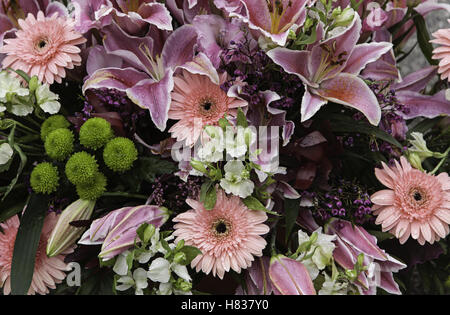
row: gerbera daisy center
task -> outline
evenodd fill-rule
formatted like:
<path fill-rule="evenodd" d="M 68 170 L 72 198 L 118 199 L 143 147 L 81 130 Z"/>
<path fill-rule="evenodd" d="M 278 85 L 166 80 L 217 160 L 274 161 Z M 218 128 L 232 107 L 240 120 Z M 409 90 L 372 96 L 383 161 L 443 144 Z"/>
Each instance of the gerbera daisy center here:
<path fill-rule="evenodd" d="M 421 205 L 426 202 L 427 198 L 426 197 L 426 193 L 422 190 L 418 188 L 412 188 L 410 191 L 410 195 L 415 204 L 420 205 Z"/>
<path fill-rule="evenodd" d="M 231 224 L 225 220 L 223 219 L 219 219 L 215 221 L 214 222 L 212 226 L 212 230 L 214 234 L 214 235 L 222 237 L 225 236 L 229 235 L 231 228 Z"/>

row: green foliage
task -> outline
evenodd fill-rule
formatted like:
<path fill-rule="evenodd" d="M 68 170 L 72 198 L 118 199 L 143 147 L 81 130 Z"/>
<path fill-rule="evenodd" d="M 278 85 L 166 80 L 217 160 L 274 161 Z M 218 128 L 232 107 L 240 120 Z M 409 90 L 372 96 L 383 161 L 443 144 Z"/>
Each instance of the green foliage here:
<path fill-rule="evenodd" d="M 99 149 L 105 145 L 114 137 L 114 133 L 109 122 L 102 118 L 96 117 L 90 119 L 86 121 L 80 129 L 79 138 L 81 144 L 87 148 L 95 150 Z"/>
<path fill-rule="evenodd" d="M 138 156 L 138 152 L 134 144 L 131 140 L 127 138 L 120 137 L 112 140 L 107 144 L 104 150 L 103 155 L 104 161 L 108 168 L 109 168 L 115 172 L 121 173 L 127 171 L 131 169 Z"/>
<path fill-rule="evenodd" d="M 86 152 L 82 151 L 74 154 L 68 161 L 66 164 L 65 171 L 67 177 L 70 182 L 75 185 L 83 185 L 91 183 L 94 180 L 95 176 L 98 172 L 98 165 L 96 160 L 93 156 Z"/>
<path fill-rule="evenodd" d="M 46 139 L 49 134 L 53 131 L 57 129 L 63 128 L 67 128 L 71 125 L 70 124 L 64 116 L 60 115 L 54 115 L 45 120 L 41 127 L 41 133 L 40 131 L 42 141 L 45 142 Z"/>
<path fill-rule="evenodd" d="M 15 242 L 11 266 L 11 286 L 12 294 L 19 295 L 26 295 L 31 284 L 33 277 L 36 253 L 38 248 L 42 229 L 45 217 L 48 210 L 48 200 L 46 196 L 33 194 L 22 217 Z"/>
<path fill-rule="evenodd" d="M 50 163 L 46 162 L 38 165 L 34 168 L 31 174 L 30 179 L 30 183 L 33 190 L 37 193 L 46 194 L 50 194 L 57 191 L 57 189 L 59 186 L 59 173 L 57 168 Z"/>
<path fill-rule="evenodd" d="M 53 131 L 46 137 L 45 144 L 45 149 L 48 156 L 53 159 L 59 161 L 63 161 L 73 152 L 74 148 L 74 136 L 72 132 L 68 129 L 64 128 L 60 128 Z"/>

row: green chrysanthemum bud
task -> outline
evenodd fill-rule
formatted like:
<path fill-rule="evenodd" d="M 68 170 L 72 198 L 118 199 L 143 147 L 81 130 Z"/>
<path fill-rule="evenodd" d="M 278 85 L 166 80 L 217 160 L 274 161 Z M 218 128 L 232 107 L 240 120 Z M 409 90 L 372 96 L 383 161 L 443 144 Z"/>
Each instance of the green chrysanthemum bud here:
<path fill-rule="evenodd" d="M 41 127 L 41 138 L 44 143 L 45 141 L 47 136 L 53 131 L 57 129 L 63 128 L 67 128 L 71 125 L 70 124 L 64 116 L 60 115 L 54 115 L 45 120 Z"/>
<path fill-rule="evenodd" d="M 120 137 L 112 140 L 107 144 L 104 150 L 103 155 L 104 161 L 107 166 L 112 170 L 116 172 L 124 172 L 132 168 L 132 166 L 138 155 L 138 152 L 134 144 L 130 139 Z"/>
<path fill-rule="evenodd" d="M 34 168 L 31 174 L 30 179 L 31 188 L 32 188 L 34 192 L 39 193 L 46 194 L 50 194 L 56 191 L 59 186 L 59 173 L 57 167 L 52 165 L 51 163 L 46 162 L 38 165 Z"/>
<path fill-rule="evenodd" d="M 91 155 L 83 151 L 75 154 L 70 158 L 66 164 L 65 171 L 67 177 L 72 184 L 77 185 L 82 185 L 91 183 L 98 171 L 98 165 L 96 159 Z"/>
<path fill-rule="evenodd" d="M 104 119 L 96 117 L 88 120 L 84 123 L 80 130 L 79 138 L 82 145 L 90 149 L 96 150 L 102 147 L 110 141 L 114 136 L 114 134 L 110 123 Z"/>
<path fill-rule="evenodd" d="M 77 185 L 77 192 L 80 198 L 86 200 L 95 200 L 102 196 L 105 191 L 106 191 L 107 181 L 106 177 L 101 173 L 99 171 L 96 175 L 95 173 L 94 179 L 92 182 L 85 184 Z"/>
<path fill-rule="evenodd" d="M 62 161 L 68 157 L 72 153 L 74 149 L 74 136 L 72 132 L 68 129 L 64 128 L 60 128 L 53 131 L 48 135 L 45 141 L 45 149 L 48 156 L 53 159 L 58 161 Z"/>

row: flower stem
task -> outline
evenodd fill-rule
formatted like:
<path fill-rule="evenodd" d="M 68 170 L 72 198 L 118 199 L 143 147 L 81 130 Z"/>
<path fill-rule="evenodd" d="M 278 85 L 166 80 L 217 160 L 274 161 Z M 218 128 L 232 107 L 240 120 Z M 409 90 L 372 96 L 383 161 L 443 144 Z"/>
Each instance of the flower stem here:
<path fill-rule="evenodd" d="M 148 198 L 148 196 L 141 195 L 137 194 L 132 194 L 125 192 L 107 192 L 103 194 L 102 197 L 125 197 L 138 199 L 147 200 Z"/>
<path fill-rule="evenodd" d="M 443 165 L 447 158 L 450 151 L 450 146 L 442 155 L 441 161 L 439 163 L 430 174 L 434 175 L 440 168 Z"/>

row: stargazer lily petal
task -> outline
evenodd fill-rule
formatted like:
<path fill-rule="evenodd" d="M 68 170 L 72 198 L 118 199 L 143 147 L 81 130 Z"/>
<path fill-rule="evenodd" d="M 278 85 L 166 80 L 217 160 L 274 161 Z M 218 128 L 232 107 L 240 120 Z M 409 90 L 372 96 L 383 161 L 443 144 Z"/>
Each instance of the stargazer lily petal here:
<path fill-rule="evenodd" d="M 282 255 L 272 257 L 270 263 L 269 274 L 275 294 L 280 295 L 315 295 L 316 293 L 314 286 L 307 269 L 301 262 L 288 258 Z"/>
<path fill-rule="evenodd" d="M 381 109 L 377 99 L 373 93 L 363 80 L 356 76 L 348 73 L 341 73 L 334 78 L 322 82 L 320 87 L 317 91 L 317 94 L 326 99 L 340 104 L 349 106 L 362 112 L 367 118 L 371 124 L 378 125 L 381 119 Z"/>

